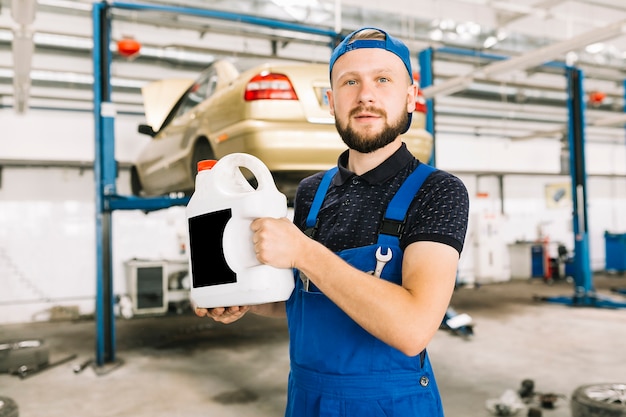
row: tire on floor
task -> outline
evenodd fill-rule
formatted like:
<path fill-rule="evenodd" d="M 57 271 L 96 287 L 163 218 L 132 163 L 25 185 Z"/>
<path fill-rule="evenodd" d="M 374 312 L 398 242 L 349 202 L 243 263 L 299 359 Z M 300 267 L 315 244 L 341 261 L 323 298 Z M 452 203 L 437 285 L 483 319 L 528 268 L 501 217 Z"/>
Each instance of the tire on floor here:
<path fill-rule="evenodd" d="M 626 383 L 603 383 L 579 386 L 573 393 L 570 402 L 570 408 L 572 413 L 572 417 L 626 417 Z"/>
<path fill-rule="evenodd" d="M 18 417 L 19 413 L 17 403 L 12 399 L 8 397 L 0 396 L 0 417 Z"/>

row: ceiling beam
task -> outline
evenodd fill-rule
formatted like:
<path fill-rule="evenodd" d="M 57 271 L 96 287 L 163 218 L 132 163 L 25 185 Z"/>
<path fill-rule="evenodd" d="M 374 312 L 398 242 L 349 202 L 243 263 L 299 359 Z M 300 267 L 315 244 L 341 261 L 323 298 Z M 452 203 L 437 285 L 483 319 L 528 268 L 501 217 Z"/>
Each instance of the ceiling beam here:
<path fill-rule="evenodd" d="M 424 97 L 429 98 L 439 95 L 448 95 L 465 89 L 476 79 L 489 78 L 516 70 L 526 70 L 541 65 L 558 58 L 565 53 L 579 49 L 591 44 L 618 37 L 626 34 L 626 18 L 602 28 L 592 30 L 566 40 L 554 43 L 518 56 L 492 63 L 474 70 L 466 74 L 455 77 L 438 85 L 429 86 L 423 89 Z"/>

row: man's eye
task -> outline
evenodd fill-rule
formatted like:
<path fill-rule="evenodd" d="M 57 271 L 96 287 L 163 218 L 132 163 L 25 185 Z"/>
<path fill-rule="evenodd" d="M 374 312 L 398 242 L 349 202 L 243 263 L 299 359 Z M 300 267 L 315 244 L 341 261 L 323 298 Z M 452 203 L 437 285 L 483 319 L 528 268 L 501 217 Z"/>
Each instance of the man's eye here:
<path fill-rule="evenodd" d="M 356 81 L 354 80 L 349 80 L 345 83 L 348 85 L 355 85 L 356 83 Z"/>
<path fill-rule="evenodd" d="M 379 77 L 379 82 L 384 83 L 388 82 L 389 80 L 389 79 L 385 77 L 381 77 L 380 79 Z"/>

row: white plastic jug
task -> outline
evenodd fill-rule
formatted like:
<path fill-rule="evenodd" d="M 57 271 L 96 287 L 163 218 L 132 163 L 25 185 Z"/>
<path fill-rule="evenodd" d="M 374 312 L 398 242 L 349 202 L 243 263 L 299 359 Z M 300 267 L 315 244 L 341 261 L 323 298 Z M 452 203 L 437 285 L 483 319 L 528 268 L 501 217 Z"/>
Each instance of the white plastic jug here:
<path fill-rule="evenodd" d="M 262 264 L 257 260 L 252 239 L 251 222 L 257 217 L 271 217 L 278 218 L 287 216 L 287 199 L 276 187 L 270 171 L 260 159 L 246 153 L 232 153 L 216 161 L 199 161 L 195 189 L 186 209 L 189 230 L 190 268 L 191 283 L 190 296 L 196 306 L 204 308 L 250 305 L 287 300 L 295 287 L 292 269 L 281 269 Z M 247 181 L 240 168 L 245 168 L 253 174 L 258 184 L 256 189 Z"/>

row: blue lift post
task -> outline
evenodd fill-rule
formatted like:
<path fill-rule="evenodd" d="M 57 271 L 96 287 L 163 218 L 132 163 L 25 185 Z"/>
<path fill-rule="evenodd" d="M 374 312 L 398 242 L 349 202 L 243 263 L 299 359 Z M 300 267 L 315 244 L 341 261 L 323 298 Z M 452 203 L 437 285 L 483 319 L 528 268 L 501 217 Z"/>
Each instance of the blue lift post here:
<path fill-rule="evenodd" d="M 106 362 L 115 362 L 114 348 L 115 344 L 113 304 L 111 272 L 111 212 L 105 209 L 106 205 L 106 195 L 111 192 L 110 185 L 111 179 L 115 180 L 115 169 L 114 158 L 111 154 L 112 146 L 107 146 L 113 139 L 113 123 L 114 119 L 110 113 L 113 109 L 111 105 L 111 87 L 103 81 L 109 78 L 109 68 L 110 56 L 108 23 L 105 15 L 106 9 L 103 4 L 96 4 L 92 10 L 93 16 L 94 42 L 93 54 L 94 72 L 94 97 L 95 143 L 94 168 L 96 195 L 96 261 L 97 267 L 96 274 L 96 319 L 97 323 L 96 334 L 96 363 L 101 366 Z M 113 165 L 106 163 L 109 159 L 113 160 Z"/>
<path fill-rule="evenodd" d="M 95 144 L 94 169 L 96 194 L 95 198 L 96 220 L 96 352 L 95 364 L 102 367 L 105 363 L 116 363 L 115 350 L 115 317 L 114 312 L 115 298 L 113 290 L 112 269 L 112 212 L 116 209 L 140 209 L 146 211 L 155 210 L 187 203 L 188 198 L 171 198 L 167 197 L 145 198 L 118 195 L 116 189 L 117 165 L 115 159 L 114 132 L 115 107 L 111 99 L 110 68 L 111 63 L 109 6 L 104 2 L 94 5 L 92 10 L 94 41 L 93 55 L 94 73 L 94 97 Z"/>
<path fill-rule="evenodd" d="M 333 31 L 264 18 L 227 12 L 200 9 L 102 1 L 94 4 L 92 10 L 94 47 L 93 52 L 95 143 L 94 168 L 96 194 L 95 198 L 96 222 L 96 344 L 95 366 L 101 367 L 107 364 L 117 365 L 121 362 L 116 359 L 114 296 L 112 273 L 112 214 L 114 210 L 136 210 L 151 211 L 188 204 L 189 197 L 176 198 L 167 196 L 148 198 L 118 195 L 116 188 L 117 166 L 115 159 L 114 121 L 116 112 L 111 96 L 110 71 L 112 57 L 110 45 L 111 21 L 110 10 L 116 8 L 141 11 L 149 10 L 207 17 L 325 36 L 330 38 L 329 46 L 333 48 L 339 35 Z"/>
<path fill-rule="evenodd" d="M 626 308 L 626 303 L 614 300 L 598 295 L 593 284 L 593 276 L 590 263 L 587 208 L 586 175 L 585 154 L 584 150 L 585 142 L 585 133 L 584 94 L 583 84 L 584 74 L 580 69 L 568 66 L 566 71 L 568 94 L 567 102 L 569 117 L 568 129 L 569 157 L 573 205 L 573 227 L 575 243 L 574 252 L 574 292 L 572 296 L 549 297 L 541 298 L 545 301 L 575 306 L 599 307 L 608 308 Z"/>

